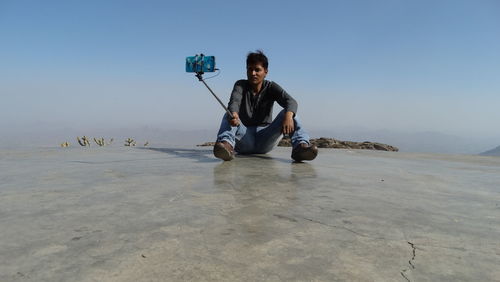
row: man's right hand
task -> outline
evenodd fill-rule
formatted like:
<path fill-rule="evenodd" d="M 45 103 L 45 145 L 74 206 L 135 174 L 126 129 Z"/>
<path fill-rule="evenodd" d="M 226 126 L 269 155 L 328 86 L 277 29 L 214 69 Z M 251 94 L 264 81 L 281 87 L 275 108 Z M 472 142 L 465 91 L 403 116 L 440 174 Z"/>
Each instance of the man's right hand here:
<path fill-rule="evenodd" d="M 237 112 L 232 112 L 232 114 L 233 118 L 229 121 L 231 126 L 237 126 L 241 123 L 240 122 L 239 116 Z"/>

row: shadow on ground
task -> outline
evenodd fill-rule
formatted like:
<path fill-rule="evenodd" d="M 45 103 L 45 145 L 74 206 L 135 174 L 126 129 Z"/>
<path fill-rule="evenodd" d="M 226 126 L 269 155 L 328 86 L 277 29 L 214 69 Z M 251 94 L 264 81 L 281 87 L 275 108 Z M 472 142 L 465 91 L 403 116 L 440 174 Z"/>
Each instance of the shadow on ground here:
<path fill-rule="evenodd" d="M 165 153 L 172 155 L 176 157 L 187 158 L 195 160 L 199 162 L 207 163 L 214 162 L 219 162 L 221 161 L 211 156 L 212 153 L 211 150 L 188 149 L 176 148 L 142 148 L 140 149 L 155 151 Z"/>
<path fill-rule="evenodd" d="M 214 162 L 221 162 L 221 160 L 215 158 L 212 154 L 212 150 L 202 149 L 203 150 L 197 149 L 171 148 L 138 148 L 140 149 L 147 150 L 156 151 L 169 154 L 178 157 L 187 158 L 195 160 L 199 162 L 209 163 Z M 263 160 L 272 161 L 277 161 L 287 163 L 294 162 L 290 159 L 281 158 L 272 156 L 268 154 L 253 154 L 245 155 L 237 154 L 235 159 L 248 159 L 250 158 L 255 159 L 255 158 Z"/>

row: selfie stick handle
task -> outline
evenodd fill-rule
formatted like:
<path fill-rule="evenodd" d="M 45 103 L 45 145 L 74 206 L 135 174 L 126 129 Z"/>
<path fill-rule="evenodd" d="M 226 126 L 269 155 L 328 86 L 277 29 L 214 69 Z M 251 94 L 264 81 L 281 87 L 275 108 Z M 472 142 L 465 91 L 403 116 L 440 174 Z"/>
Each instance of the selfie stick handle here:
<path fill-rule="evenodd" d="M 231 119 L 233 119 L 234 118 L 232 114 L 229 110 L 223 103 L 216 95 L 212 90 L 206 83 L 203 79 L 202 75 L 204 74 L 202 72 L 198 72 L 196 75 L 196 76 L 199 80 L 199 81 L 203 82 L 203 83 L 208 89 L 211 93 L 217 100 L 219 103 L 225 110 Z"/>

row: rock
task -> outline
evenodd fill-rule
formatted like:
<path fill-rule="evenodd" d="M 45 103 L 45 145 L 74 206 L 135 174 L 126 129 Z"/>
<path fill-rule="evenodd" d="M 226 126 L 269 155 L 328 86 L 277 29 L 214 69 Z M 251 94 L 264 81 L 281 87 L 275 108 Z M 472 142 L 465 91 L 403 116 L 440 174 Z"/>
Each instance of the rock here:
<path fill-rule="evenodd" d="M 214 146 L 216 142 L 205 142 L 205 143 L 197 145 L 195 146 Z"/>
<path fill-rule="evenodd" d="M 363 142 L 343 141 L 332 138 L 320 137 L 322 138 L 312 139 L 310 140 L 312 144 L 316 145 L 319 148 L 327 148 L 350 149 L 368 149 L 373 150 L 394 151 L 399 151 L 399 148 L 389 145 L 380 143 L 372 142 L 367 141 Z M 284 138 L 279 142 L 278 146 L 291 147 L 291 140 L 288 138 Z"/>

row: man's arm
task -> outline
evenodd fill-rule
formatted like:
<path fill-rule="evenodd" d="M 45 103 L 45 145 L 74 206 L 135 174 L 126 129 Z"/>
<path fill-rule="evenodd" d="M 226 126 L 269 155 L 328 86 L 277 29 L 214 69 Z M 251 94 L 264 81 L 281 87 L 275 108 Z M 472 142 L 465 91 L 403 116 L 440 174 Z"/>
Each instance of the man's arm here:
<path fill-rule="evenodd" d="M 228 108 L 231 112 L 233 116 L 233 119 L 230 119 L 230 124 L 233 126 L 238 126 L 240 123 L 239 115 L 238 113 L 240 109 L 242 97 L 243 97 L 243 82 L 244 81 L 240 80 L 235 83 L 235 84 L 233 88 L 228 106 Z"/>
<path fill-rule="evenodd" d="M 231 93 L 230 102 L 229 100 L 228 109 L 232 112 L 239 112 L 243 95 L 243 81 L 239 80 L 235 84 Z"/>
<path fill-rule="evenodd" d="M 294 131 L 294 123 L 293 118 L 297 111 L 298 105 L 295 99 L 292 97 L 283 89 L 276 83 L 272 82 L 272 90 L 275 96 L 275 98 L 279 105 L 283 107 L 286 111 L 284 119 L 282 125 L 282 130 L 283 134 L 292 134 Z"/>
<path fill-rule="evenodd" d="M 295 99 L 291 96 L 282 88 L 276 83 L 272 82 L 271 86 L 271 90 L 277 103 L 281 106 L 288 112 L 293 112 L 295 115 L 297 112 L 298 105 Z"/>
<path fill-rule="evenodd" d="M 294 113 L 290 111 L 285 112 L 285 116 L 282 125 L 282 132 L 287 135 L 292 134 L 294 131 L 294 123 L 293 119 Z"/>

